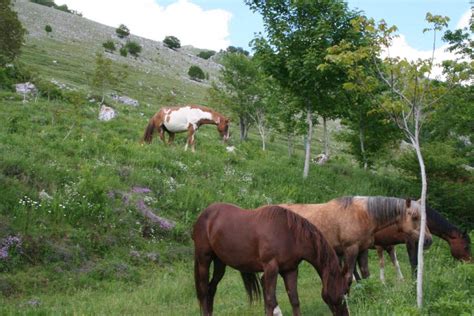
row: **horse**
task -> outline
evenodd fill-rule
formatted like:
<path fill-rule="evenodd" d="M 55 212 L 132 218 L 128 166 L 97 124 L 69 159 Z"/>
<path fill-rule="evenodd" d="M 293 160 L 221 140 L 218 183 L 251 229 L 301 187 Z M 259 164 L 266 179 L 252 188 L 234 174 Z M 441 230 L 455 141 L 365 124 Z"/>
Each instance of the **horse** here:
<path fill-rule="evenodd" d="M 240 271 L 250 302 L 259 298 L 261 294 L 260 284 L 256 273 L 263 272 L 262 283 L 266 316 L 273 315 L 277 305 L 275 293 L 278 273 L 283 277 L 294 315 L 300 315 L 299 301 L 297 290 L 297 271 L 299 263 L 304 260 L 310 263 L 317 271 L 322 281 L 322 297 L 334 315 L 350 315 L 344 298 L 349 286 L 349 280 L 344 278 L 345 271 L 341 271 L 336 254 L 318 229 L 308 221 L 287 209 L 277 206 L 267 206 L 254 210 L 245 210 L 231 204 L 215 203 L 205 209 L 195 222 L 192 235 L 195 251 L 195 286 L 201 312 L 204 316 L 212 315 L 214 298 L 218 284 L 224 275 L 226 266 L 230 266 Z M 209 283 L 209 273 L 211 261 L 214 266 L 212 279 Z"/>
<path fill-rule="evenodd" d="M 355 266 L 357 257 L 359 253 L 368 249 L 374 243 L 374 236 L 376 232 L 392 224 L 396 226 L 397 230 L 405 233 L 410 240 L 418 240 L 420 232 L 420 203 L 414 200 L 380 196 L 370 197 L 356 197 L 343 197 L 334 199 L 326 203 L 318 204 L 280 204 L 279 206 L 285 207 L 307 219 L 321 231 L 329 243 L 334 249 L 339 257 L 344 259 L 348 279 L 352 281 L 352 276 Z M 424 243 L 431 243 L 430 231 L 426 230 Z"/>
<path fill-rule="evenodd" d="M 467 232 L 461 230 L 451 223 L 438 212 L 429 206 L 426 206 L 427 216 L 427 226 L 432 234 L 441 238 L 448 242 L 452 257 L 458 260 L 472 262 L 471 241 Z M 396 233 L 393 227 L 388 227 L 376 233 L 374 243 L 378 252 L 381 268 L 380 273 L 380 277 L 383 282 L 384 278 L 383 262 L 384 264 L 383 253 L 384 250 L 388 252 L 396 269 L 399 279 L 403 279 L 398 262 L 394 245 L 405 243 L 409 257 L 413 277 L 416 273 L 418 249 L 417 242 L 412 240 L 407 240 L 403 234 Z M 363 278 L 367 278 L 370 274 L 368 268 L 368 253 L 359 253 L 358 262 Z"/>
<path fill-rule="evenodd" d="M 151 143 L 154 131 L 157 130 L 162 141 L 165 142 L 165 132 L 169 134 L 168 145 L 174 141 L 175 133 L 188 131 L 188 136 L 185 148 L 186 151 L 189 145 L 195 153 L 195 134 L 200 126 L 206 124 L 212 124 L 217 126 L 217 129 L 225 143 L 230 138 L 229 129 L 229 124 L 230 120 L 223 115 L 207 107 L 195 105 L 185 105 L 187 106 L 164 107 L 152 116 L 144 132 L 143 140 L 147 143 Z"/>

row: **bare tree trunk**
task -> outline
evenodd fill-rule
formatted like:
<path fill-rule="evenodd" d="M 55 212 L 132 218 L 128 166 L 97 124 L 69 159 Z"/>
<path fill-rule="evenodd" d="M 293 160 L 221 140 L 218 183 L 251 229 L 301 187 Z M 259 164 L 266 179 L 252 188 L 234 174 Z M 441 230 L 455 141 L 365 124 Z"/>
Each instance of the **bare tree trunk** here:
<path fill-rule="evenodd" d="M 305 153 L 305 157 L 303 175 L 304 180 L 308 177 L 309 173 L 310 162 L 311 154 L 311 145 L 313 130 L 312 116 L 312 112 L 310 107 L 308 103 L 307 112 L 307 118 L 308 130 L 306 140 Z"/>
<path fill-rule="evenodd" d="M 324 140 L 324 153 L 329 159 L 329 136 L 327 128 L 327 121 L 326 117 L 323 117 L 323 122 Z"/>
<path fill-rule="evenodd" d="M 367 160 L 364 144 L 364 132 L 362 127 L 360 124 L 359 128 L 359 132 L 360 148 L 363 161 L 364 169 L 365 170 L 367 170 L 368 165 Z"/>
<path fill-rule="evenodd" d="M 239 120 L 240 134 L 240 140 L 242 141 L 246 140 L 246 126 L 245 121 L 243 116 L 239 116 Z"/>
<path fill-rule="evenodd" d="M 288 156 L 291 157 L 292 157 L 294 151 L 293 142 L 293 138 L 291 133 L 289 133 L 287 134 L 288 148 Z"/>

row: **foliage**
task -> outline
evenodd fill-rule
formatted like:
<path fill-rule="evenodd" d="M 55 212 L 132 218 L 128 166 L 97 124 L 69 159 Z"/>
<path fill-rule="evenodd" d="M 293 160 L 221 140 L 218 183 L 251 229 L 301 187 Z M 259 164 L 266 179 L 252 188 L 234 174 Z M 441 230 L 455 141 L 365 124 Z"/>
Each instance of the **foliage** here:
<path fill-rule="evenodd" d="M 163 44 L 167 47 L 171 49 L 177 49 L 181 47 L 181 43 L 179 39 L 177 37 L 173 36 L 166 36 L 163 41 Z"/>
<path fill-rule="evenodd" d="M 207 60 L 208 59 L 216 54 L 216 52 L 212 50 L 204 50 L 206 51 L 201 51 L 196 55 L 199 57 Z"/>
<path fill-rule="evenodd" d="M 102 95 L 102 103 L 104 100 L 105 93 L 105 89 L 117 83 L 117 79 L 116 75 L 112 72 L 112 61 L 104 56 L 100 53 L 96 53 L 95 70 L 94 74 L 92 78 L 91 86 Z"/>
<path fill-rule="evenodd" d="M 45 30 L 48 34 L 52 32 L 52 27 L 50 25 L 46 25 L 45 28 Z"/>
<path fill-rule="evenodd" d="M 117 29 L 115 30 L 118 37 L 122 39 L 128 37 L 130 35 L 130 31 L 128 27 L 126 25 L 122 24 L 121 23 Z"/>
<path fill-rule="evenodd" d="M 243 49 L 242 47 L 228 46 L 226 50 L 224 51 L 227 53 L 242 54 L 246 56 L 249 56 L 249 52 Z"/>
<path fill-rule="evenodd" d="M 116 47 L 114 41 L 110 40 L 107 41 L 102 44 L 103 48 L 104 47 L 106 51 L 110 52 L 114 52 L 116 49 Z"/>
<path fill-rule="evenodd" d="M 51 7 L 64 12 L 70 13 L 81 16 L 81 14 L 74 10 L 69 9 L 67 5 L 65 4 L 61 5 L 57 5 L 53 0 L 30 0 L 31 2 L 39 4 L 44 6 Z"/>
<path fill-rule="evenodd" d="M 142 50 L 142 49 L 141 45 L 136 42 L 132 41 L 128 41 L 125 46 L 125 47 L 130 54 L 135 57 L 138 57 Z"/>
<path fill-rule="evenodd" d="M 0 3 L 0 66 L 2 67 L 6 64 L 12 62 L 20 53 L 26 31 L 19 20 L 16 12 L 12 9 L 10 0 L 2 0 Z"/>
<path fill-rule="evenodd" d="M 126 57 L 128 56 L 128 49 L 125 47 L 121 47 L 119 51 L 121 56 Z"/>
<path fill-rule="evenodd" d="M 193 65 L 189 67 L 188 73 L 189 77 L 193 80 L 203 80 L 205 79 L 205 75 L 203 71 L 199 66 Z"/>

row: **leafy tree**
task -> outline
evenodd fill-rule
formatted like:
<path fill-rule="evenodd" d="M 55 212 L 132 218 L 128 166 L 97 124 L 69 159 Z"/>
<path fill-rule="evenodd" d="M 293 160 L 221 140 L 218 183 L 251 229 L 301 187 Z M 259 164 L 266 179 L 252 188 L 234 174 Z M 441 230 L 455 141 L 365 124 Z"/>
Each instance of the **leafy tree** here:
<path fill-rule="evenodd" d="M 109 40 L 105 42 L 101 45 L 105 48 L 106 51 L 110 52 L 114 52 L 116 49 L 115 43 L 111 40 Z"/>
<path fill-rule="evenodd" d="M 173 36 L 166 36 L 164 40 L 163 41 L 164 45 L 169 48 L 175 50 L 173 49 L 177 49 L 181 47 L 181 43 L 179 39 L 177 37 Z"/>
<path fill-rule="evenodd" d="M 46 25 L 45 28 L 45 30 L 49 36 L 49 33 L 53 32 L 52 31 L 52 27 L 50 25 Z"/>
<path fill-rule="evenodd" d="M 226 50 L 227 53 L 238 53 L 242 54 L 246 56 L 249 56 L 249 52 L 245 50 L 241 47 L 229 46 Z"/>
<path fill-rule="evenodd" d="M 192 80 L 196 80 L 197 81 L 205 79 L 205 75 L 203 71 L 199 66 L 193 65 L 189 68 L 188 73 L 188 74 Z"/>
<path fill-rule="evenodd" d="M 92 80 L 92 87 L 98 92 L 99 92 L 102 97 L 101 103 L 105 102 L 104 101 L 105 95 L 105 90 L 118 82 L 118 79 L 112 70 L 112 61 L 105 57 L 101 53 L 97 53 L 95 61 L 95 68 Z"/>
<path fill-rule="evenodd" d="M 260 37 L 253 41 L 253 46 L 256 51 L 255 55 L 262 61 L 264 69 L 278 81 L 281 86 L 303 101 L 301 110 L 306 113 L 307 132 L 306 141 L 305 161 L 303 173 L 304 178 L 308 177 L 309 171 L 314 118 L 314 113 L 331 113 L 327 109 L 333 106 L 329 103 L 325 103 L 337 84 L 338 75 L 317 67 L 324 62 L 328 47 L 337 44 L 346 37 L 352 31 L 351 19 L 357 15 L 348 10 L 346 4 L 340 0 L 307 1 L 277 0 L 273 1 L 255 0 L 245 0 L 251 9 L 262 14 L 267 35 L 267 39 Z"/>
<path fill-rule="evenodd" d="M 11 0 L 0 0 L 0 67 L 14 60 L 20 53 L 26 31 L 19 20 L 16 12 L 11 7 Z"/>
<path fill-rule="evenodd" d="M 140 45 L 136 42 L 132 41 L 128 41 L 125 47 L 132 56 L 137 57 L 138 57 L 139 53 L 141 53 L 142 49 L 141 45 Z"/>
<path fill-rule="evenodd" d="M 197 56 L 199 57 L 207 60 L 208 59 L 216 54 L 216 52 L 212 50 L 205 50 L 207 51 L 203 51 L 199 52 Z"/>
<path fill-rule="evenodd" d="M 122 39 L 128 37 L 130 35 L 130 31 L 128 27 L 125 25 L 124 24 L 120 24 L 118 28 L 116 29 L 116 33 L 118 37 Z"/>

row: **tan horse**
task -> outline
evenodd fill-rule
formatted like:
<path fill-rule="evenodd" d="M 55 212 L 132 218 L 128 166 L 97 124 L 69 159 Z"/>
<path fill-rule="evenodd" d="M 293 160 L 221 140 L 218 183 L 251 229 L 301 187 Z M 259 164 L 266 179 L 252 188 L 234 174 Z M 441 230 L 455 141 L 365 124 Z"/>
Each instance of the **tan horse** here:
<path fill-rule="evenodd" d="M 157 130 L 162 141 L 165 142 L 165 130 L 169 135 L 168 145 L 174 141 L 175 133 L 188 131 L 188 138 L 185 147 L 185 151 L 190 145 L 194 153 L 195 149 L 195 134 L 200 126 L 206 124 L 216 125 L 219 133 L 225 143 L 229 138 L 229 124 L 230 120 L 221 114 L 207 107 L 195 105 L 186 105 L 188 106 L 174 107 L 162 107 L 149 121 L 149 123 L 145 130 L 143 140 L 147 143 L 151 143 L 154 131 Z"/>
<path fill-rule="evenodd" d="M 306 218 L 320 230 L 339 256 L 344 258 L 348 273 L 352 275 L 358 254 L 372 246 L 374 242 L 374 233 L 392 224 L 396 225 L 398 231 L 402 231 L 410 240 L 418 240 L 420 231 L 420 204 L 416 201 L 386 197 L 343 197 L 320 204 L 284 204 L 280 205 Z M 431 234 L 426 229 L 425 242 L 431 244 Z"/>

